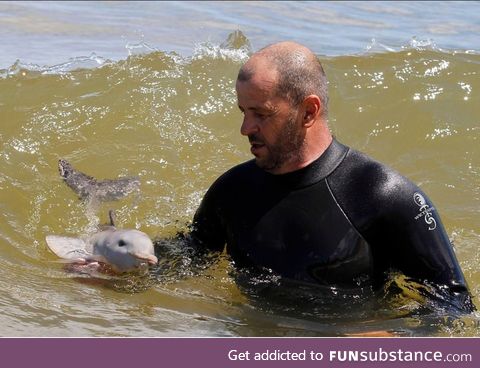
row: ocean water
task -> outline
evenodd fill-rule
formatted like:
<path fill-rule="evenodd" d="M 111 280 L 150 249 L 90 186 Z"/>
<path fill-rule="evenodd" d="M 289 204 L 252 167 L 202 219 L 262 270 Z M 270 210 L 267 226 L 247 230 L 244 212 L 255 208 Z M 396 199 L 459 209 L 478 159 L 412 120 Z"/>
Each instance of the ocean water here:
<path fill-rule="evenodd" d="M 281 286 L 273 275 L 238 275 L 226 256 L 203 270 L 191 272 L 192 259 L 181 251 L 182 240 L 175 234 L 185 231 L 205 191 L 217 176 L 232 166 L 250 158 L 248 141 L 239 134 L 241 117 L 236 104 L 234 85 L 238 69 L 252 51 L 273 42 L 288 39 L 301 42 L 313 49 L 324 65 L 329 81 L 331 130 L 341 142 L 360 150 L 400 171 L 428 193 L 442 217 L 476 302 L 480 307 L 480 247 L 480 148 L 480 53 L 480 4 L 472 2 L 221 2 L 0 2 L 0 122 L 0 274 L 1 336 L 342 336 L 384 329 L 400 336 L 480 336 L 478 313 L 463 317 L 437 306 L 422 307 L 421 299 L 399 275 L 394 281 L 404 290 L 403 295 L 387 299 L 365 293 L 346 293 L 333 288 L 321 291 Z M 46 234 L 85 235 L 107 220 L 107 210 L 116 209 L 119 226 L 141 229 L 157 240 L 160 264 L 145 277 L 131 276 L 107 279 L 94 279 L 68 273 L 46 246 Z M 81 202 L 58 176 L 57 159 L 65 158 L 80 170 L 100 179 L 136 175 L 141 179 L 141 192 L 116 202 L 95 204 Z"/>

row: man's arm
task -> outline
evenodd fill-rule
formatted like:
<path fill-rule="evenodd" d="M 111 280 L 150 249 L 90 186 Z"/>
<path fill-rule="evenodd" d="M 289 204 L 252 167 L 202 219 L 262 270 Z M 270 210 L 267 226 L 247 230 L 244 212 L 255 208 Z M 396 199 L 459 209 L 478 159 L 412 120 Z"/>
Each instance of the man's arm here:
<path fill-rule="evenodd" d="M 437 209 L 426 195 L 416 186 L 407 180 L 400 195 L 390 199 L 390 204 L 385 215 L 385 231 L 392 243 L 391 263 L 392 267 L 399 270 L 407 276 L 434 286 L 434 293 L 462 310 L 471 311 L 475 309 L 462 271 Z"/>
<path fill-rule="evenodd" d="M 391 267 L 400 271 L 407 276 L 421 282 L 429 285 L 433 288 L 431 296 L 437 297 L 443 302 L 447 302 L 459 309 L 470 312 L 475 309 L 462 271 L 437 209 L 426 195 L 415 185 L 407 179 L 395 173 L 389 174 L 390 182 L 384 183 L 383 189 L 389 188 L 379 196 L 383 196 L 383 206 L 378 224 L 383 229 L 376 229 L 388 243 L 382 242 L 377 238 L 372 247 L 387 247 L 382 253 L 386 256 Z M 377 226 L 372 225 L 372 230 Z"/>
<path fill-rule="evenodd" d="M 389 270 L 398 270 L 407 276 L 416 280 L 438 286 L 438 290 L 447 294 L 450 301 L 462 310 L 470 311 L 474 309 L 465 279 L 447 234 L 440 218 L 438 211 L 426 195 L 412 182 L 388 167 L 373 160 L 361 153 L 351 150 L 342 164 L 335 172 L 329 181 L 332 191 L 352 223 L 371 246 L 374 259 L 374 266 L 378 280 Z"/>

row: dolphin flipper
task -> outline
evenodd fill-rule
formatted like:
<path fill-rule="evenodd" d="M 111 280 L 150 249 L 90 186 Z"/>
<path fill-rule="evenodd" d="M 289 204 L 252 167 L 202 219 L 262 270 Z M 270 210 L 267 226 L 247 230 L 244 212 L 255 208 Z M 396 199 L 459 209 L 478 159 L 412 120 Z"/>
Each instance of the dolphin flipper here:
<path fill-rule="evenodd" d="M 72 262 L 85 261 L 92 259 L 92 253 L 87 249 L 88 245 L 83 239 L 68 237 L 52 235 L 48 235 L 46 239 L 47 244 L 51 251 L 56 254 L 60 258 L 72 261 Z"/>

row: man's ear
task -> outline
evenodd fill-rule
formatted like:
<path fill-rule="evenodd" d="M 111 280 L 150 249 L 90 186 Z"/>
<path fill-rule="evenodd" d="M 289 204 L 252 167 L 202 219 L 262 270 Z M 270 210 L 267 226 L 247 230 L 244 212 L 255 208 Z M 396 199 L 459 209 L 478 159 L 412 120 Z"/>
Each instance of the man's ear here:
<path fill-rule="evenodd" d="M 304 114 L 303 119 L 303 126 L 308 127 L 312 126 L 317 120 L 322 110 L 322 105 L 320 99 L 317 95 L 308 95 L 304 100 L 302 104 L 303 106 L 303 110 Z"/>

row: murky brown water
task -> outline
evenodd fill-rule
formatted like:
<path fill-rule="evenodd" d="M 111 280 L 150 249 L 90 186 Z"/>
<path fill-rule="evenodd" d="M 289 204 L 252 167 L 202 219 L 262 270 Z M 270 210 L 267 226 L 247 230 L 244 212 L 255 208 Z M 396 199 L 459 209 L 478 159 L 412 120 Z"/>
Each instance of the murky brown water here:
<path fill-rule="evenodd" d="M 217 176 L 235 164 L 250 158 L 248 143 L 239 133 L 241 118 L 236 106 L 234 83 L 238 69 L 248 53 L 243 49 L 203 45 L 189 57 L 155 51 L 108 63 L 92 57 L 53 67 L 28 67 L 18 64 L 0 71 L 0 290 L 0 334 L 6 336 L 334 336 L 370 330 L 389 329 L 413 336 L 429 335 L 480 336 L 476 315 L 452 319 L 438 311 L 425 314 L 415 313 L 415 302 L 406 298 L 390 311 L 369 296 L 356 303 L 360 296 L 338 296 L 336 290 L 325 290 L 325 300 L 302 303 L 302 308 L 280 293 L 267 301 L 257 292 L 237 285 L 227 258 L 198 275 L 189 275 L 186 257 L 171 255 L 178 251 L 179 240 L 167 240 L 186 228 L 205 191 Z M 382 48 L 354 56 L 320 56 L 330 81 L 330 127 L 340 141 L 387 163 L 417 183 L 428 193 L 441 214 L 477 304 L 480 287 L 480 229 L 478 220 L 480 213 L 480 56 L 476 53 L 453 52 L 416 44 L 390 52 Z M 170 248 L 167 259 L 147 278 L 121 278 L 104 284 L 68 274 L 45 245 L 46 234 L 86 234 L 98 223 L 106 222 L 108 208 L 115 208 L 120 226 L 140 229 Z M 57 171 L 57 159 L 66 158 L 79 169 L 98 178 L 140 175 L 141 192 L 118 202 L 88 207 L 61 181 Z M 258 286 L 270 281 L 258 280 Z"/>

